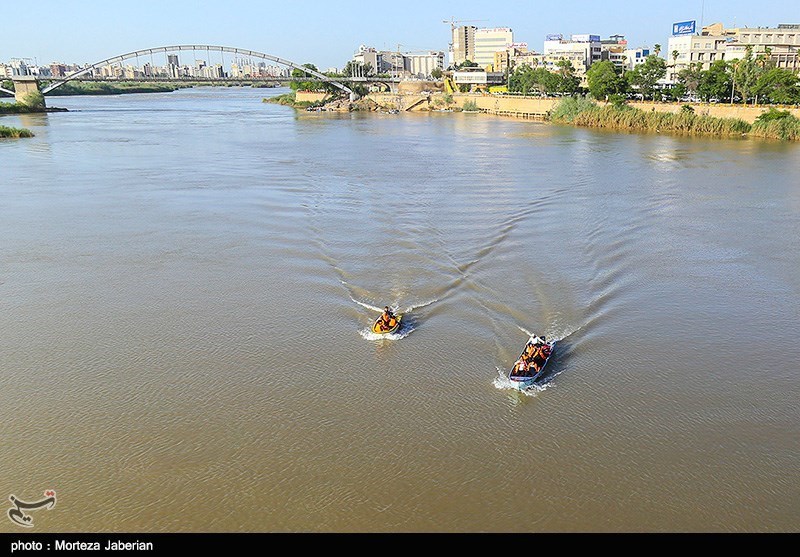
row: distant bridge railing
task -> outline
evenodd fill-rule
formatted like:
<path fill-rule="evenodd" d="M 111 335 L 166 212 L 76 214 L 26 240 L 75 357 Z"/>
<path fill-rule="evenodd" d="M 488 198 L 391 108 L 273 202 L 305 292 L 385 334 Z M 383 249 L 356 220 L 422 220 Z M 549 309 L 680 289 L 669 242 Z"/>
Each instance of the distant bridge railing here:
<path fill-rule="evenodd" d="M 220 77 L 188 76 L 173 77 L 169 76 L 103 77 L 85 75 L 75 77 L 70 77 L 69 81 L 105 83 L 136 82 L 178 83 L 215 82 L 249 83 L 253 82 L 266 83 L 285 83 L 297 81 L 310 82 L 330 82 L 334 80 L 345 83 L 372 83 L 376 82 L 399 83 L 402 79 L 395 77 L 381 77 L 377 76 L 363 77 L 339 76 L 333 77 L 327 76 L 324 80 L 314 76 L 303 77 L 281 76 Z M 42 76 L 37 79 L 43 82 L 53 82 L 65 80 L 67 76 L 61 77 Z M 48 92 L 55 88 L 46 87 Z"/>
<path fill-rule="evenodd" d="M 182 51 L 199 51 L 227 53 L 270 61 L 294 69 L 300 70 L 321 81 L 327 82 L 351 95 L 355 95 L 354 91 L 345 85 L 342 81 L 369 81 L 369 78 L 332 78 L 321 73 L 303 66 L 294 62 L 261 52 L 238 48 L 212 45 L 172 45 L 139 50 L 116 56 L 100 61 L 78 71 L 61 78 L 53 78 L 53 82 L 41 90 L 42 94 L 46 94 L 67 82 L 86 76 L 98 68 L 105 66 L 119 63 L 123 61 L 155 54 L 165 54 Z M 209 80 L 230 80 L 230 78 L 209 78 Z M 180 78 L 161 78 L 161 80 L 176 80 Z M 194 77 L 186 80 L 201 81 Z M 256 78 L 247 78 L 251 81 Z M 306 81 L 310 78 L 301 78 Z"/>

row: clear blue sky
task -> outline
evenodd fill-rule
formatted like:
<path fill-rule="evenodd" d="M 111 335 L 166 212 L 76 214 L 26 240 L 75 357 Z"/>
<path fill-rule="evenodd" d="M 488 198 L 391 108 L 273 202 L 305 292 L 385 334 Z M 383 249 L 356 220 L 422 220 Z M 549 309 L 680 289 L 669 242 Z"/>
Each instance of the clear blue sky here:
<path fill-rule="evenodd" d="M 361 43 L 381 49 L 422 50 L 447 50 L 450 26 L 442 20 L 484 20 L 471 23 L 480 27 L 512 27 L 516 42 L 528 42 L 529 48 L 541 51 L 546 33 L 576 34 L 625 35 L 632 47 L 662 44 L 665 51 L 673 22 L 696 19 L 698 25 L 720 22 L 727 26 L 773 27 L 780 23 L 800 23 L 800 0 L 650 0 L 640 1 L 602 0 L 598 1 L 558 0 L 539 1 L 503 0 L 463 0 L 459 2 L 404 0 L 396 3 L 346 0 L 307 1 L 235 0 L 220 1 L 174 0 L 116 0 L 108 2 L 81 0 L 36 0 L 32 2 L 4 2 L 0 62 L 16 58 L 34 58 L 40 65 L 56 61 L 71 63 L 91 63 L 134 50 L 176 44 L 212 44 L 260 51 L 301 63 L 312 62 L 325 71 L 328 67 L 342 67 Z"/>

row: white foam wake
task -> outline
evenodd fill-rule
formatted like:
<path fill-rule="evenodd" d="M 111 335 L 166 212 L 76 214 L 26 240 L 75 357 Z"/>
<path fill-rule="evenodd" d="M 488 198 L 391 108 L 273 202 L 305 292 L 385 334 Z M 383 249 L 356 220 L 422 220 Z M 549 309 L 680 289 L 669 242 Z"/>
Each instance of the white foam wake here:
<path fill-rule="evenodd" d="M 351 296 L 350 295 L 350 299 L 354 302 L 368 309 L 381 313 L 383 309 L 357 300 Z"/>
<path fill-rule="evenodd" d="M 417 309 L 431 305 L 434 303 L 438 302 L 438 299 L 432 299 L 432 300 L 425 302 L 420 303 L 411 305 L 412 306 L 407 307 L 404 313 L 409 313 L 416 309 Z"/>
<path fill-rule="evenodd" d="M 409 335 L 413 330 L 413 328 L 408 328 L 401 325 L 401 328 L 396 333 L 384 334 L 377 334 L 373 332 L 368 328 L 359 331 L 359 333 L 364 339 L 373 341 L 386 340 L 391 340 L 393 341 L 402 339 Z"/>
<path fill-rule="evenodd" d="M 542 383 L 536 382 L 524 390 L 521 391 L 516 388 L 516 384 L 509 379 L 507 373 L 499 367 L 496 367 L 497 372 L 497 376 L 494 380 L 493 383 L 496 388 L 502 390 L 516 390 L 519 392 L 528 396 L 535 396 L 549 387 L 549 383 Z"/>

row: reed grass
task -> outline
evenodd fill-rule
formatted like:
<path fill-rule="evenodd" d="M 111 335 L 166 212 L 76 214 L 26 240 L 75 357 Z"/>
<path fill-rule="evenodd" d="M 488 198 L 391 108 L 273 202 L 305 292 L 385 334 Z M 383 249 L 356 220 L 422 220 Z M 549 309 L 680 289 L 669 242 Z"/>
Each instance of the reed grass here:
<path fill-rule="evenodd" d="M 30 130 L 23 128 L 15 128 L 3 126 L 0 126 L 0 138 L 24 138 L 33 137 L 34 135 Z"/>
<path fill-rule="evenodd" d="M 561 101 L 550 114 L 550 119 L 555 122 L 568 123 L 578 126 L 652 132 L 664 132 L 688 135 L 708 135 L 726 137 L 742 136 L 750 131 L 751 125 L 742 120 L 733 118 L 720 118 L 697 114 L 686 110 L 676 113 L 654 111 L 648 112 L 625 105 L 619 106 L 608 105 L 600 106 L 590 100 L 578 98 L 568 98 Z"/>
<path fill-rule="evenodd" d="M 787 111 L 782 111 L 772 108 L 758 117 L 752 126 L 750 134 L 753 136 L 772 139 L 791 140 L 800 140 L 800 120 Z"/>

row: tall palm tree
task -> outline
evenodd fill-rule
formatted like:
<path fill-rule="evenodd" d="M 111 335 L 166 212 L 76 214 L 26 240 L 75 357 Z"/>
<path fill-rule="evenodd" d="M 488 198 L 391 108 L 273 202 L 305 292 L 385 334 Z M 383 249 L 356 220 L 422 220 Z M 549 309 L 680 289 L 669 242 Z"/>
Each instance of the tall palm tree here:
<path fill-rule="evenodd" d="M 671 54 L 673 61 L 672 67 L 673 65 L 672 81 L 674 81 L 675 77 L 677 63 L 677 59 L 680 55 L 680 52 L 677 50 L 673 50 Z"/>
<path fill-rule="evenodd" d="M 659 44 L 655 44 L 654 47 L 654 52 L 656 56 L 659 56 L 661 51 L 661 45 Z"/>

